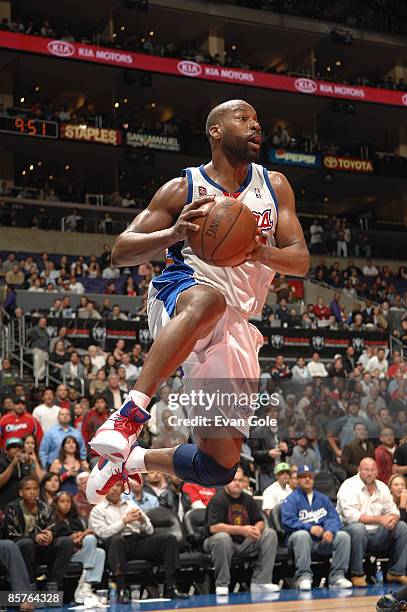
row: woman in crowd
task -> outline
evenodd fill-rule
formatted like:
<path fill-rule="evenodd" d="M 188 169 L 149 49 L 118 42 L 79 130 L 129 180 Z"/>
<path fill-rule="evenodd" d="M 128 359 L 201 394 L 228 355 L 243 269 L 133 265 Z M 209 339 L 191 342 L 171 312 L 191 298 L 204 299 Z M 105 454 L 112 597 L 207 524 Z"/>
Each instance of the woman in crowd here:
<path fill-rule="evenodd" d="M 91 357 L 87 354 L 86 354 L 82 356 L 81 361 L 85 369 L 85 375 L 87 380 L 93 380 L 97 377 L 96 376 L 93 372 L 93 366 L 91 361 Z"/>
<path fill-rule="evenodd" d="M 388 486 L 392 495 L 394 501 L 398 508 L 400 512 L 400 519 L 406 522 L 407 520 L 407 513 L 406 509 L 407 503 L 407 490 L 406 481 L 404 477 L 405 476 L 393 474 L 390 478 L 388 482 Z"/>
<path fill-rule="evenodd" d="M 115 368 L 116 362 L 115 357 L 111 354 L 109 354 L 106 361 L 106 364 L 104 368 L 105 376 L 107 377 L 112 373 L 116 374 L 116 366 Z"/>
<path fill-rule="evenodd" d="M 54 350 L 50 356 L 50 361 L 54 364 L 51 368 L 51 375 L 61 379 L 61 374 L 60 372 L 64 363 L 69 361 L 69 355 L 65 349 L 64 341 L 58 340 L 55 345 Z"/>
<path fill-rule="evenodd" d="M 61 480 L 59 474 L 47 472 L 40 482 L 40 499 L 46 503 L 51 506 L 56 495 L 59 491 L 61 487 Z"/>
<path fill-rule="evenodd" d="M 30 434 L 25 437 L 24 442 L 23 452 L 31 463 L 34 473 L 40 482 L 46 473 L 42 466 L 37 453 L 37 445 L 35 437 Z"/>
<path fill-rule="evenodd" d="M 103 393 L 107 389 L 108 385 L 106 378 L 106 373 L 103 368 L 98 370 L 96 375 L 96 379 L 90 382 L 89 391 L 89 395 L 93 396 L 97 393 Z"/>
<path fill-rule="evenodd" d="M 58 459 L 55 459 L 50 466 L 50 471 L 60 475 L 61 481 L 61 490 L 70 492 L 74 496 L 77 492 L 76 477 L 81 470 L 81 463 L 79 449 L 79 445 L 76 439 L 72 436 L 67 435 L 64 439 L 62 443 Z"/>
<path fill-rule="evenodd" d="M 125 294 L 128 296 L 132 297 L 137 296 L 137 291 L 133 278 L 129 276 L 126 281 L 125 290 Z"/>
<path fill-rule="evenodd" d="M 91 529 L 84 529 L 75 504 L 70 493 L 65 491 L 60 491 L 55 497 L 53 505 L 55 511 L 56 521 L 56 537 L 70 536 L 74 543 L 76 551 L 71 558 L 71 562 L 81 562 L 83 566 L 83 570 L 73 597 L 77 603 L 84 603 L 84 599 L 93 595 L 92 584 L 99 584 L 102 580 L 105 562 L 106 552 L 102 549 L 97 547 L 97 540 Z"/>

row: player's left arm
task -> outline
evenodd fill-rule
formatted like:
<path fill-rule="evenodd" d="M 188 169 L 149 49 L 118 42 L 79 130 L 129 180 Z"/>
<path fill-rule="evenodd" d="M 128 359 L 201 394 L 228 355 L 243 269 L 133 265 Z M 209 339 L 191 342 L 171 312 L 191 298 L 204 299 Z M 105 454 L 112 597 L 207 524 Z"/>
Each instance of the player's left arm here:
<path fill-rule="evenodd" d="M 278 219 L 275 232 L 276 247 L 261 244 L 260 237 L 255 238 L 259 246 L 247 257 L 247 261 L 257 261 L 268 266 L 279 273 L 300 276 L 305 276 L 309 270 L 310 262 L 310 257 L 301 226 L 296 214 L 294 193 L 286 177 L 279 172 L 270 172 L 269 177 L 276 194 L 278 202 Z"/>

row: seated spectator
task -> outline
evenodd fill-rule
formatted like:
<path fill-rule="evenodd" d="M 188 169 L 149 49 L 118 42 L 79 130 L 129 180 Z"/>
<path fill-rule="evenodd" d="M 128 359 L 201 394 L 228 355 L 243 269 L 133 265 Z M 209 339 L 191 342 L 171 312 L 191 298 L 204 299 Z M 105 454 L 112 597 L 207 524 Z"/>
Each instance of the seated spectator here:
<path fill-rule="evenodd" d="M 191 501 L 188 494 L 183 489 L 183 481 L 174 476 L 167 476 L 168 483 L 168 487 L 159 497 L 159 505 L 171 509 L 179 518 L 182 521 L 184 514 L 191 509 Z"/>
<path fill-rule="evenodd" d="M 354 429 L 355 437 L 354 441 L 344 446 L 342 450 L 341 463 L 346 472 L 348 477 L 353 476 L 358 473 L 359 465 L 362 459 L 367 457 L 374 458 L 375 454 L 375 447 L 373 442 L 367 439 L 368 437 L 368 432 L 365 424 L 360 422 L 355 424 Z"/>
<path fill-rule="evenodd" d="M 289 310 L 287 306 L 287 300 L 283 298 L 279 302 L 279 304 L 275 311 L 275 317 L 282 322 L 282 327 L 287 327 L 291 326 L 292 322 L 292 318 Z"/>
<path fill-rule="evenodd" d="M 209 488 L 199 485 L 191 483 L 185 483 L 183 486 L 183 491 L 189 495 L 191 501 L 191 505 L 192 509 L 202 508 L 206 508 L 209 502 L 215 494 L 217 489 L 215 488 Z"/>
<path fill-rule="evenodd" d="M 55 394 L 55 404 L 59 406 L 61 408 L 67 408 L 69 411 L 71 408 L 71 403 L 69 398 L 68 387 L 64 384 L 60 384 L 57 388 Z"/>
<path fill-rule="evenodd" d="M 40 499 L 46 503 L 50 506 L 52 506 L 54 498 L 61 488 L 61 480 L 59 474 L 47 472 L 44 476 L 40 482 Z"/>
<path fill-rule="evenodd" d="M 62 376 L 62 372 L 64 364 L 69 361 L 70 357 L 69 353 L 65 349 L 63 341 L 58 341 L 55 345 L 53 350 L 50 355 L 50 362 L 51 375 L 61 380 Z"/>
<path fill-rule="evenodd" d="M 55 522 L 53 511 L 46 503 L 39 499 L 39 488 L 38 481 L 33 476 L 27 476 L 21 481 L 19 493 L 20 498 L 10 503 L 5 509 L 4 526 L 4 533 L 8 539 L 14 540 L 21 552 L 29 574 L 30 582 L 35 582 L 36 576 L 36 563 L 45 563 L 48 567 L 48 580 L 58 583 L 58 589 L 62 590 L 64 578 L 71 558 L 75 550 L 74 542 L 68 537 L 55 537 Z"/>
<path fill-rule="evenodd" d="M 86 446 L 88 446 L 89 442 L 93 437 L 99 427 L 106 421 L 110 414 L 104 397 L 96 395 L 92 402 L 92 409 L 86 413 L 83 419 L 81 428 L 82 436 Z M 95 457 L 97 456 L 91 449 L 91 455 Z"/>
<path fill-rule="evenodd" d="M 77 378 L 84 379 L 86 376 L 85 368 L 80 361 L 78 353 L 76 351 L 72 351 L 70 355 L 70 359 L 65 363 L 62 368 L 62 373 L 64 377 L 70 384 L 75 385 L 77 384 Z"/>
<path fill-rule="evenodd" d="M 23 457 L 25 454 L 27 464 L 31 464 L 32 468 L 32 472 L 37 478 L 40 483 L 46 472 L 42 467 L 42 466 L 38 457 L 38 452 L 37 445 L 35 437 L 31 433 L 24 438 Z"/>
<path fill-rule="evenodd" d="M 320 359 L 320 356 L 318 352 L 314 352 L 311 360 L 307 363 L 307 368 L 310 374 L 313 378 L 318 377 L 327 377 L 328 373 L 323 363 Z"/>
<path fill-rule="evenodd" d="M 402 476 L 394 474 L 390 478 L 387 484 L 394 501 L 400 513 L 400 520 L 407 522 L 407 512 L 406 508 L 407 504 L 407 487 L 405 478 Z"/>
<path fill-rule="evenodd" d="M 303 357 L 299 357 L 296 363 L 292 369 L 292 376 L 293 380 L 301 382 L 305 382 L 311 379 L 311 375 L 305 363 L 305 359 Z"/>
<path fill-rule="evenodd" d="M 122 405 L 125 397 L 125 393 L 119 388 L 119 378 L 116 373 L 112 373 L 108 375 L 108 385 L 102 396 L 106 401 L 107 405 L 110 410 L 115 410 L 119 409 Z"/>
<path fill-rule="evenodd" d="M 322 467 L 322 464 L 332 463 L 335 461 L 335 457 L 324 435 L 320 436 L 318 432 L 319 430 L 317 426 L 310 423 L 305 424 L 305 434 L 308 441 L 308 447 L 314 451 Z M 320 426 L 320 431 L 325 432 L 321 426 L 321 418 L 317 421 Z"/>
<path fill-rule="evenodd" d="M 379 272 L 376 266 L 373 264 L 371 259 L 368 259 L 365 266 L 363 267 L 362 271 L 364 276 L 373 277 L 378 276 Z"/>
<path fill-rule="evenodd" d="M 26 409 L 26 400 L 23 396 L 14 398 L 12 410 L 2 416 L 0 420 L 0 430 L 2 447 L 4 448 L 6 443 L 9 438 L 15 438 L 17 433 L 19 438 L 24 438 L 29 434 L 33 434 L 38 444 L 42 441 L 43 434 L 41 426 L 38 422 Z"/>
<path fill-rule="evenodd" d="M 203 545 L 204 552 L 211 554 L 215 569 L 216 595 L 227 595 L 229 591 L 231 559 L 233 555 L 245 554 L 258 552 L 259 556 L 253 565 L 253 573 L 250 589 L 252 593 L 267 593 L 279 591 L 280 587 L 272 583 L 272 578 L 277 548 L 277 536 L 274 530 L 267 527 L 256 503 L 251 496 L 243 492 L 243 470 L 238 468 L 233 481 L 218 491 L 208 504 L 206 512 L 206 521 L 207 537 Z"/>
<path fill-rule="evenodd" d="M 321 465 L 320 460 L 317 456 L 315 452 L 309 445 L 305 432 L 298 432 L 296 435 L 297 442 L 293 449 L 291 456 L 289 458 L 289 463 L 300 465 L 307 464 L 314 474 L 320 471 Z"/>
<path fill-rule="evenodd" d="M 144 490 L 152 495 L 157 497 L 157 499 L 165 492 L 168 487 L 167 481 L 165 477 L 161 472 L 155 471 L 150 471 L 145 475 L 144 486 Z"/>
<path fill-rule="evenodd" d="M 43 393 L 42 397 L 43 403 L 34 408 L 32 415 L 39 422 L 44 433 L 46 433 L 51 427 L 55 426 L 58 422 L 58 415 L 60 408 L 54 402 L 54 391 L 50 388 L 46 388 Z"/>
<path fill-rule="evenodd" d="M 119 278 L 120 276 L 120 270 L 117 268 L 115 268 L 110 264 L 102 270 L 102 278 L 106 280 L 115 280 Z"/>
<path fill-rule="evenodd" d="M 349 374 L 353 372 L 356 366 L 357 362 L 354 346 L 348 346 L 346 349 L 346 353 L 344 357 L 342 359 L 343 365 L 345 372 Z"/>
<path fill-rule="evenodd" d="M 121 311 L 121 307 L 120 306 L 116 304 L 117 305 L 113 305 L 112 310 L 111 319 L 114 320 L 123 320 L 127 321 L 128 319 L 127 315 Z"/>
<path fill-rule="evenodd" d="M 118 370 L 124 369 L 125 373 L 125 380 L 129 382 L 134 383 L 137 379 L 140 374 L 140 369 L 130 362 L 130 355 L 125 352 L 122 358 L 122 362 L 119 366 Z"/>
<path fill-rule="evenodd" d="M 395 441 L 394 433 L 392 429 L 388 427 L 381 430 L 380 435 L 380 440 L 381 444 L 376 448 L 374 457 L 378 468 L 378 479 L 387 484 L 392 475 L 393 462 L 397 448 Z"/>
<path fill-rule="evenodd" d="M 84 528 L 78 514 L 78 511 L 70 493 L 68 492 L 59 492 L 55 497 L 53 506 L 55 513 L 55 536 L 57 539 L 61 537 L 69 537 L 73 542 L 75 551 L 70 560 L 72 562 L 78 562 L 82 563 L 83 568 L 74 596 L 75 603 L 83 604 L 85 599 L 93 596 L 92 586 L 100 584 L 102 580 L 106 555 L 105 551 L 97 546 L 97 540 L 91 529 Z M 94 601 L 98 602 L 95 596 Z"/>
<path fill-rule="evenodd" d="M 5 276 L 5 280 L 7 285 L 12 285 L 17 287 L 21 286 L 24 282 L 24 274 L 20 267 L 19 263 L 14 263 L 11 270 L 7 272 Z"/>
<path fill-rule="evenodd" d="M 342 311 L 340 302 L 341 296 L 340 292 L 335 292 L 332 301 L 330 302 L 329 309 L 331 313 L 335 318 L 336 322 L 339 324 L 341 324 L 343 320 L 342 317 Z"/>
<path fill-rule="evenodd" d="M 6 357 L 2 359 L 0 374 L 0 388 L 3 388 L 2 391 L 10 392 L 13 386 L 19 382 L 19 376 L 17 370 L 13 367 L 10 359 Z"/>
<path fill-rule="evenodd" d="M 162 414 L 162 425 L 157 436 L 154 441 L 153 448 L 170 448 L 187 442 L 188 437 L 181 429 L 177 423 L 173 425 L 174 416 L 173 412 L 167 408 Z"/>
<path fill-rule="evenodd" d="M 334 588 L 347 589 L 352 587 L 352 583 L 344 577 L 348 569 L 351 550 L 351 543 L 349 535 L 343 531 L 341 521 L 332 503 L 328 497 L 314 489 L 314 472 L 306 465 L 300 465 L 298 469 L 298 488 L 285 499 L 281 508 L 281 518 L 283 527 L 287 535 L 288 546 L 294 553 L 296 572 L 295 577 L 298 590 L 310 591 L 312 587 L 311 552 L 317 552 L 323 555 L 332 556 L 329 578 L 329 587 Z"/>
<path fill-rule="evenodd" d="M 288 379 L 292 377 L 292 374 L 289 366 L 285 363 L 283 355 L 277 355 L 274 366 L 271 369 L 271 376 L 277 380 Z"/>
<path fill-rule="evenodd" d="M 337 377 L 344 378 L 346 377 L 346 373 L 344 367 L 342 359 L 342 356 L 338 354 L 337 353 L 334 357 L 334 361 L 327 369 L 329 377 L 332 378 Z"/>
<path fill-rule="evenodd" d="M 50 353 L 54 352 L 55 350 L 56 345 L 59 341 L 63 342 L 64 348 L 66 352 L 72 344 L 71 343 L 67 338 L 67 335 L 68 331 L 66 327 L 61 327 L 57 336 L 50 340 L 49 349 Z M 61 311 L 61 317 L 62 315 L 62 309 Z M 62 301 L 61 304 L 62 306 Z"/>
<path fill-rule="evenodd" d="M 368 552 L 379 549 L 388 551 L 390 558 L 386 582 L 407 584 L 406 568 L 407 558 L 407 525 L 399 521 L 400 515 L 387 486 L 377 479 L 378 473 L 376 462 L 370 458 L 366 458 L 361 461 L 358 474 L 342 483 L 337 495 L 337 509 L 344 525 L 351 537 L 352 547 L 350 570 L 352 583 L 356 587 L 367 587 L 363 566 L 363 560 Z"/>
<path fill-rule="evenodd" d="M 3 567 L 7 569 L 8 574 L 12 591 L 20 593 L 30 593 L 32 588 L 25 563 L 20 550 L 14 541 L 3 539 L 0 542 L 0 560 Z M 34 609 L 33 603 L 26 601 L 21 604 L 19 608 L 22 611 L 30 611 Z"/>
<path fill-rule="evenodd" d="M 17 498 L 19 494 L 20 485 L 23 478 L 33 473 L 33 468 L 32 463 L 24 453 L 24 440 L 14 437 L 7 440 L 5 448 L 0 454 L 0 510 L 4 510 L 6 505 Z"/>
<path fill-rule="evenodd" d="M 379 370 L 379 373 L 387 374 L 387 372 L 389 365 L 387 360 L 385 357 L 385 349 L 379 348 L 377 352 L 377 355 L 373 355 L 368 361 L 366 365 L 365 370 L 370 373 L 376 371 L 374 370 Z"/>
<path fill-rule="evenodd" d="M 74 496 L 77 492 L 76 478 L 81 470 L 81 462 L 79 452 L 79 442 L 73 437 L 69 435 L 63 439 L 58 458 L 53 461 L 48 470 L 53 473 L 59 474 L 61 481 L 61 490 L 70 492 Z"/>
<path fill-rule="evenodd" d="M 80 518 L 85 526 L 88 524 L 88 519 L 91 511 L 94 506 L 88 502 L 86 495 L 86 488 L 90 473 L 85 471 L 77 473 L 76 479 L 77 491 L 73 498 Z"/>
<path fill-rule="evenodd" d="M 70 410 L 66 408 L 61 408 L 58 417 L 58 425 L 51 427 L 45 435 L 41 443 L 39 455 L 42 465 L 47 469 L 55 459 L 57 459 L 64 439 L 69 435 L 76 439 L 79 445 L 79 449 L 82 468 L 87 470 L 89 467 L 86 461 L 87 453 L 86 448 L 81 433 L 76 429 L 70 425 L 71 419 Z"/>
<path fill-rule="evenodd" d="M 106 378 L 106 374 L 104 368 L 98 370 L 96 374 L 96 378 L 90 382 L 89 389 L 89 396 L 93 396 L 96 394 L 102 394 L 107 389 L 108 385 Z"/>
<path fill-rule="evenodd" d="M 92 366 L 93 368 L 93 372 L 96 373 L 105 366 L 108 353 L 104 352 L 99 346 L 91 345 L 88 348 L 88 353 L 91 359 Z"/>
<path fill-rule="evenodd" d="M 364 423 L 368 428 L 368 422 L 358 414 L 360 409 L 358 402 L 354 400 L 350 400 L 346 409 L 346 415 L 332 420 L 328 427 L 327 438 L 330 445 L 339 463 L 340 462 L 343 448 L 346 444 L 350 444 L 354 439 L 354 428 L 357 423 Z"/>
<path fill-rule="evenodd" d="M 324 303 L 324 299 L 321 295 L 317 299 L 317 303 L 313 305 L 313 311 L 318 320 L 327 320 L 329 317 L 331 313 L 329 307 Z"/>
<path fill-rule="evenodd" d="M 139 482 L 133 479 L 129 479 L 129 485 L 131 493 L 129 497 L 126 493 L 122 493 L 127 497 L 122 498 L 124 499 L 133 500 L 141 510 L 145 512 L 160 505 L 158 497 L 150 492 L 144 489 L 144 481 Z"/>
<path fill-rule="evenodd" d="M 69 291 L 70 291 L 77 294 L 83 294 L 85 293 L 85 289 L 83 285 L 80 281 L 78 281 L 76 276 L 72 275 L 70 278 L 69 285 Z"/>
<path fill-rule="evenodd" d="M 262 510 L 268 515 L 274 507 L 281 504 L 288 495 L 292 492 L 289 486 L 290 472 L 290 464 L 283 462 L 276 465 L 274 469 L 274 474 L 276 478 L 276 481 L 267 487 L 263 492 Z"/>
<path fill-rule="evenodd" d="M 109 491 L 105 500 L 96 505 L 91 512 L 89 520 L 89 526 L 98 538 L 102 539 L 106 543 L 108 563 L 118 587 L 118 603 L 129 603 L 129 598 L 126 592 L 124 569 L 126 562 L 133 559 L 142 559 L 164 566 L 165 578 L 165 585 L 164 596 L 171 598 L 185 598 L 186 596 L 177 591 L 175 585 L 175 575 L 179 562 L 178 544 L 174 534 L 154 534 L 154 528 L 148 516 L 133 502 L 121 498 L 124 487 L 120 484 L 116 484 Z"/>

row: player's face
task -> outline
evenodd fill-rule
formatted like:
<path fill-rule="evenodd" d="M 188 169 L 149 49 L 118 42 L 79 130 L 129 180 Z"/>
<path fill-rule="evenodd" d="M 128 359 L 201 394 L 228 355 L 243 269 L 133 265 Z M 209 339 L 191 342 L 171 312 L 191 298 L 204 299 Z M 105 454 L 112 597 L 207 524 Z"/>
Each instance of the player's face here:
<path fill-rule="evenodd" d="M 231 154 L 238 159 L 249 163 L 258 161 L 260 154 L 262 140 L 261 127 L 257 119 L 256 111 L 250 105 L 242 104 L 231 110 L 225 117 L 221 127 L 221 137 L 220 142 L 223 149 Z"/>

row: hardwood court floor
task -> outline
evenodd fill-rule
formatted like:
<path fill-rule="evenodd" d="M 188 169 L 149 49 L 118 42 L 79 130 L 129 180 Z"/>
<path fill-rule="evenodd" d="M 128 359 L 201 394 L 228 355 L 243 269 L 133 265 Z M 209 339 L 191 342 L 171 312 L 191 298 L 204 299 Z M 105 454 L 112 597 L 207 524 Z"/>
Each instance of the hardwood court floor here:
<path fill-rule="evenodd" d="M 334 612 L 375 612 L 375 604 L 378 598 L 376 595 L 372 597 L 353 597 L 350 601 L 346 599 L 330 599 L 303 601 L 271 602 L 261 602 L 257 603 L 237 605 L 219 605 L 207 607 L 191 608 L 186 608 L 190 612 Z"/>

